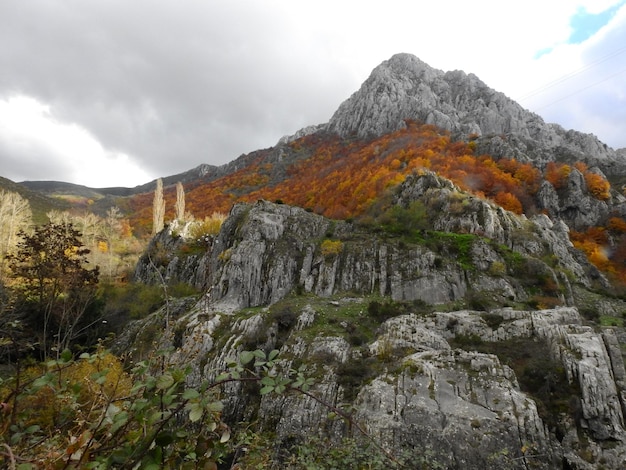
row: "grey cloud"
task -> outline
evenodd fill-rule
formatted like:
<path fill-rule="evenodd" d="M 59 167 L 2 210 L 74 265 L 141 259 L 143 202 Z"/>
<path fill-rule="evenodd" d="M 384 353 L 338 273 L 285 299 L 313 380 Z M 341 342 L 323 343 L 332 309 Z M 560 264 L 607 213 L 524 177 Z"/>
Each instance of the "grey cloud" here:
<path fill-rule="evenodd" d="M 342 31 L 303 29 L 308 19 L 303 11 L 287 2 L 282 9 L 254 0 L 243 1 L 195 0 L 176 1 L 156 0 L 30 0 L 0 2 L 0 99 L 19 93 L 36 98 L 50 107 L 50 113 L 61 123 L 76 123 L 89 131 L 108 150 L 126 153 L 153 175 L 171 175 L 204 163 L 221 164 L 253 150 L 273 145 L 279 138 L 302 127 L 327 121 L 340 103 L 359 87 L 366 76 L 358 76 L 364 65 L 351 60 L 345 51 L 356 51 L 364 37 L 350 38 L 349 18 L 334 19 L 333 25 Z M 595 131 L 602 138 L 624 128 L 624 115 L 600 105 L 597 112 L 611 118 Z M 546 108 L 546 121 L 574 119 L 569 127 L 577 128 L 589 120 L 564 106 Z M 407 50 L 418 55 L 428 50 L 428 44 L 387 44 L 392 53 Z M 625 44 L 624 36 L 606 39 L 604 43 Z M 377 42 L 386 41 L 390 25 L 385 25 Z M 389 57 L 369 58 L 372 68 Z M 335 53 L 334 47 L 344 48 L 342 53 Z M 10 162 L 1 155 L 3 167 Z M 565 115 L 559 115 L 558 108 L 567 110 Z M 319 9 L 315 3 L 304 6 Z M 465 70 L 480 75 L 480 70 Z"/>
<path fill-rule="evenodd" d="M 334 93 L 318 76 L 329 72 L 305 65 L 308 59 L 283 40 L 289 24 L 279 17 L 272 17 L 259 2 L 159 2 L 140 0 L 128 1 L 32 1 L 0 5 L 0 42 L 11 45 L 0 50 L 0 68 L 5 71 L 0 78 L 0 95 L 18 91 L 50 105 L 52 114 L 62 122 L 78 123 L 95 135 L 107 149 L 121 151 L 136 157 L 141 165 L 158 167 L 161 174 L 183 171 L 201 163 L 222 164 L 235 158 L 241 153 L 272 145 L 284 134 L 294 132 L 300 127 L 328 119 L 353 83 Z"/>

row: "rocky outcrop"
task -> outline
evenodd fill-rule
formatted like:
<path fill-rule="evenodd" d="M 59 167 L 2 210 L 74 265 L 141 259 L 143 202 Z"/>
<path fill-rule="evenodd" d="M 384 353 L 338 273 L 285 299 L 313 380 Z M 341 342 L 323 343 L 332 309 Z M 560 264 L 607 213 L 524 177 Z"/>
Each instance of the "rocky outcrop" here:
<path fill-rule="evenodd" d="M 358 346 L 350 337 L 347 323 L 343 334 L 311 335 L 320 325 L 361 306 L 360 324 L 372 321 L 366 315 L 367 299 L 337 296 L 331 303 L 310 296 L 299 310 L 289 310 L 293 316 L 287 327 L 270 308 L 253 315 L 234 313 L 226 315 L 201 308 L 193 309 L 185 316 L 175 318 L 170 329 L 183 333 L 163 336 L 159 347 L 177 346 L 169 361 L 192 367 L 191 383 L 213 378 L 244 349 L 280 349 L 281 369 L 303 364 L 315 383 L 309 395 L 295 394 L 258 396 L 242 382 L 232 382 L 226 386 L 224 418 L 231 423 L 256 421 L 259 431 L 272 432 L 277 449 L 306 441 L 307 437 L 324 435 L 339 443 L 344 437 L 372 440 L 411 468 L 556 469 L 621 468 L 626 461 L 626 432 L 624 428 L 624 365 L 613 331 L 598 333 L 584 325 L 575 307 L 523 312 L 509 308 L 482 312 L 468 310 L 437 313 L 410 313 L 392 317 L 380 325 L 371 341 Z M 328 406 L 351 409 L 352 426 L 330 417 Z M 142 331 L 140 324 L 126 329 L 127 338 Z M 355 424 L 367 435 L 354 434 Z"/>
<path fill-rule="evenodd" d="M 209 291 L 210 298 L 221 310 L 272 304 L 296 290 L 326 297 L 344 291 L 387 296 L 399 301 L 419 300 L 429 304 L 441 304 L 463 299 L 471 292 L 484 292 L 501 300 L 522 301 L 529 298 L 530 292 L 517 278 L 526 276 L 532 290 L 543 289 L 542 284 L 554 286 L 558 303 L 567 302 L 570 281 L 541 258 L 549 256 L 560 270 L 572 273 L 580 284 L 589 285 L 589 271 L 593 269 L 586 261 L 577 258 L 564 225 L 552 223 L 546 216 L 539 216 L 533 221 L 509 213 L 486 201 L 463 193 L 451 183 L 432 174 L 426 174 L 406 179 L 395 196 L 395 205 L 408 208 L 417 200 L 425 209 L 423 226 L 431 229 L 422 232 L 421 240 L 409 244 L 400 238 L 373 232 L 353 223 L 330 220 L 296 207 L 260 201 L 252 205 L 236 204 L 217 236 L 209 240 L 204 254 L 183 255 L 184 231 L 174 227 L 156 237 L 137 267 L 136 279 L 146 282 L 165 280 L 187 282 Z M 335 250 L 325 251 L 324 241 L 334 243 Z M 510 262 L 514 252 L 521 256 L 514 264 Z"/>
<path fill-rule="evenodd" d="M 412 468 L 580 468 L 621 468 L 626 458 L 624 411 L 626 407 L 626 374 L 618 336 L 612 329 L 599 332 L 584 324 L 574 304 L 574 291 L 602 280 L 570 244 L 567 225 L 542 215 L 530 219 L 514 215 L 489 202 L 462 192 L 451 182 L 428 172 L 407 178 L 391 199 L 403 218 L 403 235 L 387 231 L 381 221 L 364 225 L 328 219 L 299 208 L 262 201 L 234 206 L 218 235 L 207 239 L 204 253 L 185 254 L 186 227 L 173 225 L 157 236 L 135 272 L 142 281 L 193 280 L 207 289 L 196 304 L 172 304 L 145 320 L 129 325 L 117 340 L 117 349 L 141 359 L 148 344 L 174 349 L 168 360 L 192 368 L 188 380 L 195 384 L 213 378 L 244 350 L 280 350 L 280 369 L 304 365 L 309 376 L 316 378 L 311 394 L 261 395 L 241 381 L 226 385 L 224 418 L 230 423 L 257 422 L 259 432 L 271 432 L 276 447 L 284 450 L 313 436 L 324 436 L 337 443 L 346 438 L 373 440 Z M 328 416 L 328 406 L 351 410 L 352 425 Z M 552 309 L 520 310 L 521 305 L 530 305 L 534 295 L 537 308 L 547 301 L 567 306 Z M 440 311 L 460 303 L 485 309 Z M 355 423 L 368 437 L 353 432 Z M 498 308 L 506 302 L 519 308 Z"/>

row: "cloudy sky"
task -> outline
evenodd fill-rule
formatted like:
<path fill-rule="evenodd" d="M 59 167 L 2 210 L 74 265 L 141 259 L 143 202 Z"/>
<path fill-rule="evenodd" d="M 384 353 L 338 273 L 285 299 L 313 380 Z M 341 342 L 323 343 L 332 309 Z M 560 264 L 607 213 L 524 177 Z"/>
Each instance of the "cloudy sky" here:
<path fill-rule="evenodd" d="M 221 165 L 253 150 L 273 146 L 280 138 L 305 126 L 328 121 L 340 103 L 356 91 L 374 67 L 398 52 L 410 52 L 437 69 L 473 72 L 489 86 L 506 94 L 550 122 L 594 134 L 613 148 L 626 147 L 626 0 L 527 0 L 521 3 L 498 0 L 377 1 L 295 0 L 0 0 L 0 176 L 15 180 L 60 180 L 94 187 L 133 186 L 187 170 L 203 163 Z"/>

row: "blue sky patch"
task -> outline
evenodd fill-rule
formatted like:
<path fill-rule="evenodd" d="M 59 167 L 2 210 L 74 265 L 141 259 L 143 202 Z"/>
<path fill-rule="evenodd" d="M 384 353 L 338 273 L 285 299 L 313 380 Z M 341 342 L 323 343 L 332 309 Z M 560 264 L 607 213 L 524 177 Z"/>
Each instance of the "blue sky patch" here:
<path fill-rule="evenodd" d="M 624 2 L 620 2 L 620 3 L 598 14 L 590 14 L 585 10 L 580 8 L 575 15 L 571 18 L 570 25 L 573 30 L 567 42 L 571 44 L 580 44 L 592 36 L 608 23 Z"/>

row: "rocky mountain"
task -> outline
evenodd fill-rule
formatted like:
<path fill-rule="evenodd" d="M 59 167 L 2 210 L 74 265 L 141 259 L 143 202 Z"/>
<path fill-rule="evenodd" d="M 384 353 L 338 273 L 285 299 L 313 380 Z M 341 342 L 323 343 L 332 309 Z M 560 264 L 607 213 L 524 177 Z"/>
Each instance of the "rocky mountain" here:
<path fill-rule="evenodd" d="M 597 293 L 610 284 L 569 241 L 567 226 L 540 214 L 529 220 L 462 191 L 447 180 L 428 172 L 409 178 L 394 191 L 390 209 L 374 222 L 333 221 L 300 208 L 265 201 L 235 205 L 217 236 L 206 240 L 206 250 L 190 254 L 187 225 L 173 224 L 154 239 L 134 274 L 141 282 L 180 281 L 194 284 L 206 293 L 194 304 L 173 304 L 129 326 L 117 340 L 117 348 L 139 359 L 147 353 L 149 344 L 174 348 L 170 362 L 192 366 L 190 380 L 197 383 L 218 373 L 243 350 L 279 350 L 283 368 L 302 367 L 317 381 L 311 393 L 333 407 L 346 408 L 368 437 L 355 432 L 346 422 L 329 418 L 328 409 L 310 396 L 259 396 L 239 382 L 227 386 L 225 416 L 229 423 L 256 421 L 258 431 L 271 433 L 277 453 L 314 437 L 340 442 L 353 437 L 364 446 L 371 437 L 408 468 L 566 468 L 571 469 L 620 468 L 626 460 L 626 384 L 622 348 L 625 336 L 621 328 L 595 328 L 586 318 L 625 311 L 626 302 Z"/>
<path fill-rule="evenodd" d="M 542 164 L 553 160 L 584 161 L 590 166 L 597 166 L 607 175 L 624 176 L 626 165 L 623 153 L 617 152 L 599 141 L 595 136 L 571 130 L 567 131 L 558 125 L 545 123 L 541 117 L 524 109 L 518 104 L 501 93 L 490 88 L 474 75 L 458 71 L 442 72 L 431 67 L 411 54 L 397 54 L 374 69 L 361 88 L 342 104 L 324 127 L 343 136 L 355 135 L 362 138 L 382 135 L 402 127 L 407 118 L 434 125 L 451 132 L 457 139 L 466 139 L 470 136 L 479 136 L 480 151 L 496 156 L 509 156 Z"/>
<path fill-rule="evenodd" d="M 276 188 L 294 178 L 293 169 L 314 156 L 318 148 L 310 145 L 312 141 L 330 141 L 334 138 L 342 139 L 344 149 L 332 151 L 349 152 L 352 144 L 389 136 L 391 132 L 407 127 L 407 120 L 434 125 L 451 135 L 452 141 L 471 142 L 473 155 L 487 154 L 495 158 L 513 158 L 521 162 L 530 162 L 543 172 L 548 162 L 558 161 L 572 165 L 576 162 L 585 162 L 591 171 L 609 179 L 615 189 L 610 200 L 601 201 L 586 197 L 583 176 L 575 170 L 566 188 L 557 191 L 545 184 L 537 196 L 538 209 L 547 211 L 553 219 L 562 219 L 576 231 L 603 224 L 611 214 L 626 215 L 625 200 L 619 189 L 626 179 L 626 149 L 613 150 L 593 136 L 544 122 L 541 117 L 526 110 L 503 94 L 490 88 L 476 76 L 459 71 L 444 72 L 431 67 L 410 54 L 397 54 L 374 69 L 361 88 L 340 106 L 328 123 L 306 127 L 293 135 L 282 138 L 275 147 L 250 153 L 221 166 L 202 165 L 183 173 L 162 178 L 166 189 L 181 181 L 188 190 L 189 208 L 200 218 L 216 211 L 225 211 L 235 202 L 257 192 L 256 197 L 266 197 L 258 190 Z M 154 190 L 155 182 L 133 188 L 81 188 L 53 182 L 27 182 L 21 183 L 46 194 L 71 200 L 73 196 L 95 200 L 93 209 L 103 213 L 112 205 L 118 205 L 130 215 L 134 227 L 143 227 L 148 223 L 151 199 L 147 194 Z M 280 196 L 283 201 L 298 205 L 302 203 Z"/>
<path fill-rule="evenodd" d="M 626 467 L 626 389 L 624 313 L 626 308 L 619 282 L 626 230 L 626 197 L 606 183 L 605 176 L 616 182 L 626 175 L 623 151 L 614 151 L 591 136 L 547 123 L 470 74 L 437 71 L 411 55 L 399 54 L 377 67 L 359 91 L 342 104 L 328 123 L 307 128 L 280 141 L 275 147 L 245 155 L 222 167 L 201 166 L 183 175 L 189 189 L 187 207 L 212 211 L 218 206 L 231 208 L 218 233 L 197 236 L 193 222 L 173 221 L 152 239 L 134 272 L 135 281 L 164 286 L 185 282 L 203 293 L 183 300 L 168 299 L 165 306 L 147 317 L 123 326 L 113 348 L 135 362 L 161 348 L 170 364 L 189 366 L 191 385 L 212 380 L 245 350 L 279 351 L 279 370 L 300 369 L 315 382 L 309 394 L 259 394 L 259 388 L 239 380 L 223 385 L 224 418 L 234 430 L 252 429 L 267 441 L 273 461 L 284 465 L 299 444 L 313 443 L 308 449 L 324 460 L 324 453 L 340 447 L 368 452 L 373 468 L 522 469 L 616 469 Z M 499 192 L 526 199 L 515 213 L 494 202 Z M 557 181 L 550 182 L 546 172 L 549 162 L 568 163 Z M 500 157 L 533 164 L 505 171 L 497 166 Z M 469 162 L 444 178 L 440 174 L 455 158 Z M 572 242 L 574 232 L 596 251 L 582 252 Z M 136 212 L 149 211 L 150 198 L 144 193 L 142 204 L 128 204 Z M 338 217 L 323 216 L 331 202 Z M 387 466 L 374 466 L 383 455 Z M 531 177 L 515 179 L 524 169 Z"/>
<path fill-rule="evenodd" d="M 292 169 L 316 157 L 318 142 L 327 174 L 358 169 L 337 164 L 348 150 L 365 155 L 359 162 L 396 157 L 396 167 L 402 168 L 401 154 L 394 152 L 428 139 L 423 131 L 393 133 L 416 121 L 438 126 L 460 141 L 472 141 L 475 153 L 516 159 L 545 170 L 548 162 L 569 163 L 558 184 L 543 177 L 534 188 L 532 210 L 517 215 L 423 167 L 404 174 L 402 184 L 386 190 L 368 213 L 357 218 L 331 219 L 306 208 L 264 200 L 235 203 L 217 235 L 194 239 L 190 223 L 175 221 L 153 239 L 134 272 L 136 280 L 151 284 L 187 282 L 203 292 L 200 298 L 169 302 L 164 308 L 125 327 L 114 346 L 139 361 L 154 348 L 171 349 L 170 363 L 191 366 L 190 383 L 213 379 L 244 350 L 279 350 L 280 369 L 302 369 L 315 383 L 309 394 L 265 395 L 241 381 L 224 385 L 224 419 L 237 430 L 237 423 L 253 424 L 255 431 L 270 438 L 274 461 L 284 465 L 297 445 L 312 441 L 319 460 L 338 447 L 359 449 L 372 466 L 384 454 L 387 463 L 375 468 L 522 469 L 617 469 L 626 467 L 626 387 L 624 315 L 626 304 L 609 273 L 600 271 L 571 241 L 571 230 L 596 229 L 595 238 L 607 232 L 617 244 L 618 232 L 596 226 L 626 215 L 624 196 L 616 189 L 598 196 L 592 175 L 617 181 L 624 176 L 624 152 L 612 150 L 592 136 L 550 125 L 470 74 L 437 71 L 409 54 L 399 54 L 377 67 L 359 91 L 342 104 L 328 123 L 307 128 L 281 140 L 275 148 L 241 157 L 225 168 L 208 170 L 218 180 L 226 175 L 253 178 L 245 169 L 254 168 L 271 186 L 297 173 Z M 341 420 L 329 415 L 329 410 L 348 410 Z M 341 140 L 334 148 L 325 145 L 333 134 Z M 231 183 L 237 195 L 247 190 Z"/>

